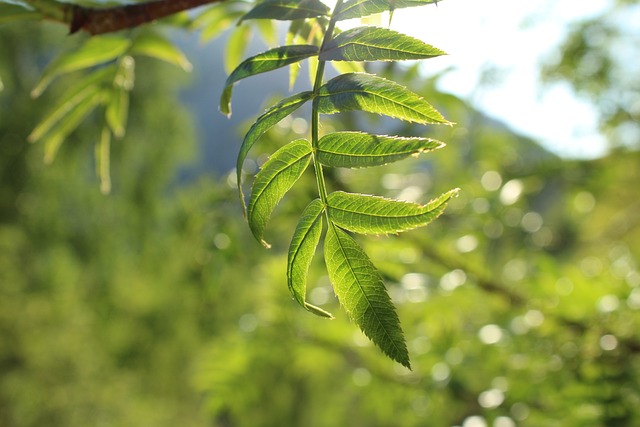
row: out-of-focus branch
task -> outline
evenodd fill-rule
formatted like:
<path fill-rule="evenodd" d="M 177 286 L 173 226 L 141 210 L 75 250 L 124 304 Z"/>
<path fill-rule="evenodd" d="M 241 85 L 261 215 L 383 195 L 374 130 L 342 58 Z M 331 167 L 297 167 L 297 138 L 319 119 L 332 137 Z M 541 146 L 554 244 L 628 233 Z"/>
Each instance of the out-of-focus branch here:
<path fill-rule="evenodd" d="M 202 5 L 224 1 L 225 0 L 158 0 L 142 3 L 103 8 L 95 8 L 60 2 L 53 0 L 25 0 L 47 19 L 68 25 L 71 33 L 79 31 L 85 31 L 92 35 L 98 35 L 136 27 L 183 11 L 192 9 Z"/>

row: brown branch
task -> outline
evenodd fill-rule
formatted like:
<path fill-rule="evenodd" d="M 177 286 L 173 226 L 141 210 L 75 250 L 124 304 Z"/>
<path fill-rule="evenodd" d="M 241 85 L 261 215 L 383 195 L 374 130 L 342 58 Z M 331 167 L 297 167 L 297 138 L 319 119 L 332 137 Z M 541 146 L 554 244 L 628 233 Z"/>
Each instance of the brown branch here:
<path fill-rule="evenodd" d="M 70 4 L 65 12 L 65 20 L 70 26 L 70 34 L 82 30 L 94 35 L 103 34 L 136 27 L 143 24 L 203 5 L 223 1 L 225 0 L 157 0 L 139 4 L 126 5 L 107 8 L 93 8 Z"/>

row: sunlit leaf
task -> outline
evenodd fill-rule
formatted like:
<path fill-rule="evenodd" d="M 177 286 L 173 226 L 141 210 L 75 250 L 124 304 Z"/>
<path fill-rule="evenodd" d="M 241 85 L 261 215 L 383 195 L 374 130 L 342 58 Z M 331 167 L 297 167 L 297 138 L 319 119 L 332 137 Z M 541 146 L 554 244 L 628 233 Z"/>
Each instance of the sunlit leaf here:
<path fill-rule="evenodd" d="M 94 36 L 77 49 L 73 51 L 65 52 L 52 61 L 45 69 L 38 83 L 31 93 L 33 97 L 39 96 L 53 80 L 60 75 L 101 64 L 115 59 L 126 52 L 129 47 L 131 42 L 128 38 L 121 36 Z"/>
<path fill-rule="evenodd" d="M 245 136 L 238 154 L 236 165 L 237 183 L 240 197 L 243 208 L 243 211 L 246 215 L 246 209 L 242 187 L 242 168 L 248 153 L 255 143 L 267 130 L 300 107 L 312 97 L 312 92 L 307 91 L 292 96 L 281 101 L 270 108 L 256 120 Z"/>
<path fill-rule="evenodd" d="M 317 156 L 320 163 L 333 167 L 358 168 L 377 166 L 401 160 L 410 156 L 437 149 L 445 145 L 441 142 L 430 138 L 377 135 L 359 132 L 334 132 L 323 136 L 318 142 Z"/>
<path fill-rule="evenodd" d="M 364 66 L 362 62 L 342 61 L 331 61 L 330 63 L 333 68 L 340 74 L 355 73 L 363 73 L 366 71 Z"/>
<path fill-rule="evenodd" d="M 245 60 L 230 74 L 225 83 L 225 88 L 221 96 L 220 103 L 220 111 L 227 115 L 231 115 L 231 102 L 232 90 L 234 83 L 245 78 L 262 73 L 268 72 L 302 60 L 318 53 L 318 47 L 310 45 L 292 45 L 278 47 L 259 54 Z"/>
<path fill-rule="evenodd" d="M 275 24 L 272 20 L 257 20 L 256 25 L 260 34 L 262 39 L 268 44 L 266 45 L 272 46 L 276 44 L 278 40 L 278 35 L 277 28 Z"/>
<path fill-rule="evenodd" d="M 454 189 L 432 200 L 425 205 L 389 199 L 377 196 L 347 193 L 339 191 L 334 192 L 328 195 L 327 204 L 327 209 L 329 217 L 335 224 L 350 231 L 362 234 L 385 234 L 402 232 L 427 225 L 443 212 L 449 200 L 458 194 L 458 190 Z"/>
<path fill-rule="evenodd" d="M 308 270 L 320 239 L 322 228 L 322 215 L 324 211 L 324 205 L 320 199 L 315 199 L 306 208 L 299 221 L 291 241 L 288 254 L 287 278 L 290 291 L 298 303 L 306 309 L 317 315 L 324 317 L 333 318 L 331 314 L 306 302 L 306 287 Z"/>
<path fill-rule="evenodd" d="M 342 32 L 329 42 L 320 54 L 320 60 L 343 61 L 389 61 L 423 59 L 444 55 L 444 52 L 412 37 L 385 28 L 369 27 L 358 27 Z"/>
<path fill-rule="evenodd" d="M 264 19 L 287 20 L 291 20 L 311 18 L 329 14 L 329 8 L 319 0 L 265 0 L 257 5 L 242 18 L 243 20 L 250 19 Z"/>
<path fill-rule="evenodd" d="M 256 176 L 253 186 L 247 212 L 249 225 L 254 235 L 264 246 L 270 247 L 263 239 L 264 230 L 273 210 L 286 193 L 300 177 L 310 163 L 311 147 L 310 143 L 301 138 L 286 145 L 275 152 L 263 166 Z"/>
<path fill-rule="evenodd" d="M 373 342 L 387 355 L 404 366 L 410 368 L 409 356 L 398 316 L 387 292 L 380 274 L 360 246 L 344 231 L 329 223 L 324 245 L 325 259 L 331 283 L 340 302 L 350 317 Z"/>
<path fill-rule="evenodd" d="M 179 49 L 170 41 L 166 37 L 154 32 L 145 32 L 135 38 L 128 54 L 133 55 L 142 55 L 161 60 L 177 66 L 186 71 L 192 71 L 192 65 L 183 52 Z"/>
<path fill-rule="evenodd" d="M 231 34 L 228 38 L 224 56 L 224 68 L 226 73 L 230 74 L 233 69 L 240 63 L 246 49 L 247 45 L 251 38 L 251 29 L 247 26 L 238 26 L 232 30 Z"/>
<path fill-rule="evenodd" d="M 381 114 L 411 122 L 416 122 L 421 124 L 436 123 L 450 124 L 440 113 L 421 97 L 404 87 L 392 81 L 374 75 L 359 73 L 352 73 L 335 77 L 320 88 L 318 108 L 321 113 L 328 114 L 357 110 Z"/>
<path fill-rule="evenodd" d="M 335 18 L 337 21 L 363 17 L 382 12 L 403 8 L 427 5 L 437 3 L 442 0 L 346 0 L 339 9 L 334 12 Z"/>
<path fill-rule="evenodd" d="M 44 116 L 43 120 L 37 125 L 28 137 L 29 141 L 34 142 L 42 138 L 55 125 L 81 103 L 86 99 L 91 97 L 103 87 L 113 81 L 117 68 L 114 64 L 95 71 L 75 82 L 77 83 L 59 97 L 59 102 L 52 107 Z"/>

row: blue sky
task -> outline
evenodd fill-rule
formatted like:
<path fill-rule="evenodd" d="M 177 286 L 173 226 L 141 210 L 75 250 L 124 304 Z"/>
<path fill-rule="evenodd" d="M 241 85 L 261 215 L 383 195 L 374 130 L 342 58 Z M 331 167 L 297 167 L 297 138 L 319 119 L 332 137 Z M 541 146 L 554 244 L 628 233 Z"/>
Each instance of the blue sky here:
<path fill-rule="evenodd" d="M 452 70 L 441 80 L 441 89 L 463 97 L 488 114 L 506 123 L 514 129 L 534 138 L 551 151 L 565 157 L 591 158 L 602 155 L 607 151 L 604 139 L 598 132 L 595 112 L 590 105 L 575 98 L 569 88 L 560 84 L 543 88 L 538 79 L 539 64 L 544 57 L 553 53 L 553 48 L 558 45 L 570 22 L 595 14 L 608 4 L 607 0 L 583 1 L 565 0 L 525 2 L 512 0 L 444 0 L 436 5 L 395 11 L 391 28 L 416 37 L 447 52 L 448 56 L 425 61 L 423 67 L 426 76 L 448 68 Z M 490 85 L 478 86 L 481 79 L 491 70 L 498 72 Z"/>

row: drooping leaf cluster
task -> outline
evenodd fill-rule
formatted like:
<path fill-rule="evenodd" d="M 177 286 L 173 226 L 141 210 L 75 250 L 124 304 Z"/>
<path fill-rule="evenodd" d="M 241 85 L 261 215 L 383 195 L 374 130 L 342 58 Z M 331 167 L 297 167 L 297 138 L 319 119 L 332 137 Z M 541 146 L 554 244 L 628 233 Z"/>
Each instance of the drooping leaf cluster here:
<path fill-rule="evenodd" d="M 237 160 L 238 189 L 250 228 L 257 240 L 268 248 L 264 235 L 267 223 L 275 207 L 312 163 L 318 189 L 318 197 L 309 203 L 302 214 L 290 243 L 287 270 L 288 286 L 295 300 L 308 311 L 330 319 L 333 315 L 306 301 L 306 284 L 308 270 L 324 231 L 324 259 L 334 291 L 349 316 L 387 356 L 409 368 L 409 357 L 399 319 L 378 270 L 350 233 L 376 235 L 398 233 L 427 225 L 441 214 L 457 190 L 446 192 L 424 205 L 370 195 L 328 190 L 323 171 L 324 167 L 359 168 L 379 166 L 442 147 L 443 143 L 429 138 L 380 135 L 356 131 L 330 133 L 320 136 L 320 115 L 352 111 L 364 111 L 420 124 L 451 124 L 423 98 L 395 82 L 365 72 L 360 62 L 426 59 L 443 55 L 442 51 L 412 37 L 384 28 L 364 26 L 341 32 L 336 28 L 337 22 L 403 7 L 426 5 L 435 1 L 400 1 L 358 0 L 338 1 L 332 12 L 320 0 L 265 0 L 241 17 L 241 21 L 271 19 L 290 21 L 286 45 L 273 48 L 244 60 L 229 74 L 220 101 L 220 112 L 230 115 L 233 85 L 244 78 L 291 65 L 291 82 L 295 81 L 298 62 L 308 58 L 311 62 L 313 89 L 292 95 L 272 106 L 253 123 L 243 140 Z M 241 182 L 243 165 L 251 148 L 267 130 L 308 102 L 312 103 L 310 140 L 300 139 L 288 143 L 275 152 L 256 175 L 246 208 Z M 326 62 L 337 65 L 340 75 L 325 82 L 323 78 Z M 351 64 L 351 68 L 340 66 L 345 63 Z"/>

